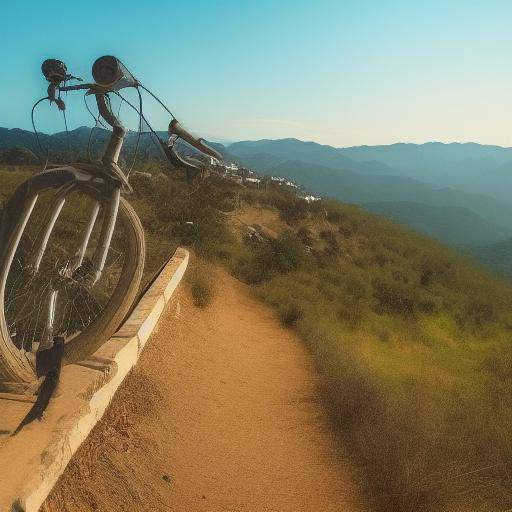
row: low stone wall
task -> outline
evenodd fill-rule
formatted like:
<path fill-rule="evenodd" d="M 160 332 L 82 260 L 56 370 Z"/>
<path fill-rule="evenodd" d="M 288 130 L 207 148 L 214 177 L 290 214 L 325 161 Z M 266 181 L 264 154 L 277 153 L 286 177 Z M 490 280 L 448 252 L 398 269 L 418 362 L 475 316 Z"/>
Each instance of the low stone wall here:
<path fill-rule="evenodd" d="M 0 512 L 36 512 L 47 497 L 73 455 L 105 412 L 116 391 L 137 360 L 155 327 L 165 307 L 181 280 L 188 265 L 189 253 L 180 247 L 155 281 L 141 299 L 132 313 L 115 335 L 109 340 L 89 359 L 78 364 L 68 365 L 63 368 L 58 389 L 41 422 L 35 422 L 27 426 L 15 437 L 9 436 L 32 406 L 33 399 L 29 396 L 4 393 L 0 395 Z"/>

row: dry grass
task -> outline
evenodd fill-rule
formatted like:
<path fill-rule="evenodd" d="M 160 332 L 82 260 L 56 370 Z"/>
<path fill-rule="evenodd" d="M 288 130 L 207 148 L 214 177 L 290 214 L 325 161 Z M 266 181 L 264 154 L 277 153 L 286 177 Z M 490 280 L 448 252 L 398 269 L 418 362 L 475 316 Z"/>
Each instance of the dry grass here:
<path fill-rule="evenodd" d="M 197 257 L 193 259 L 188 271 L 186 279 L 190 289 L 195 307 L 204 308 L 210 304 L 213 298 L 215 291 L 215 269 L 212 264 L 208 264 L 203 260 Z"/>

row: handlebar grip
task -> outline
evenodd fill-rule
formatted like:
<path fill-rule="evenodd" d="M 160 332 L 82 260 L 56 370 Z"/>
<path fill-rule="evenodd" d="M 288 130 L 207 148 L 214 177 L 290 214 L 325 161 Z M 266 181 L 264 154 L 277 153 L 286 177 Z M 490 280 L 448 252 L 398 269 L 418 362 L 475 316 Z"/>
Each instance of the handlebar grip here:
<path fill-rule="evenodd" d="M 195 159 L 191 158 L 185 158 L 179 155 L 174 147 L 166 144 L 161 141 L 160 144 L 163 152 L 168 159 L 174 167 L 183 167 L 188 170 L 192 170 L 196 171 L 201 169 L 201 162 Z"/>
<path fill-rule="evenodd" d="M 212 157 L 220 160 L 222 158 L 220 154 L 215 150 L 206 144 L 204 142 L 204 138 L 198 138 L 194 136 L 190 133 L 174 118 L 169 125 L 169 136 L 171 137 L 174 135 L 180 138 L 201 152 Z"/>

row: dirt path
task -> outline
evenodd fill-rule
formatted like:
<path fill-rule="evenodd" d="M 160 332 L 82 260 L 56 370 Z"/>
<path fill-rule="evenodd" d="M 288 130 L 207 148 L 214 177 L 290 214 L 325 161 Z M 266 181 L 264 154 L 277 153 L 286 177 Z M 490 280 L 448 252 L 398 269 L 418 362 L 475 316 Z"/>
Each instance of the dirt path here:
<path fill-rule="evenodd" d="M 220 271 L 217 293 L 213 304 L 202 310 L 197 309 L 183 290 L 164 316 L 136 369 L 121 388 L 106 416 L 74 458 L 57 487 L 43 508 L 44 512 L 127 511 L 240 511 L 255 512 L 286 511 L 349 511 L 362 510 L 349 469 L 339 463 L 339 449 L 327 425 L 325 413 L 317 396 L 318 377 L 302 344 L 291 331 L 282 328 L 269 310 L 251 296 L 246 286 Z"/>

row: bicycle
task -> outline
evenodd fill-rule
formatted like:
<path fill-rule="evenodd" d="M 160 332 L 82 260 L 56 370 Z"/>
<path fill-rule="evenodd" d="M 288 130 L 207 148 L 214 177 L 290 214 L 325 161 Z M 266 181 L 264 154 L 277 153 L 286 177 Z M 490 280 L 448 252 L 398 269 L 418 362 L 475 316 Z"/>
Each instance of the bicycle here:
<path fill-rule="evenodd" d="M 138 148 L 143 120 L 158 140 L 157 144 L 173 167 L 185 168 L 189 172 L 201 172 L 205 165 L 198 159 L 180 155 L 176 148 L 176 142 L 182 139 L 202 154 L 220 160 L 220 154 L 184 129 L 160 99 L 140 83 L 116 57 L 104 56 L 96 60 L 92 68 L 93 83 L 66 84 L 72 80 L 81 80 L 68 74 L 65 64 L 60 60 L 48 59 L 42 64 L 42 71 L 49 84 L 46 96 L 37 102 L 32 109 L 32 122 L 36 106 L 47 99 L 65 113 L 63 93 L 82 91 L 95 97 L 98 110 L 97 122 L 101 119 L 113 129 L 100 162 L 74 163 L 63 165 L 46 165 L 18 188 L 4 207 L 0 233 L 0 381 L 31 383 L 38 377 L 37 361 L 40 354 L 52 347 L 57 339 L 64 342 L 64 363 L 76 362 L 87 357 L 116 331 L 132 306 L 141 284 L 145 255 L 144 232 L 139 218 L 122 193 L 132 190 L 127 175 L 117 165 L 127 131 L 113 111 L 109 95 L 117 95 L 139 114 Z M 161 141 L 143 115 L 141 90 L 146 91 L 171 115 L 167 141 Z M 119 90 L 134 87 L 139 95 L 139 109 L 121 96 Z"/>

